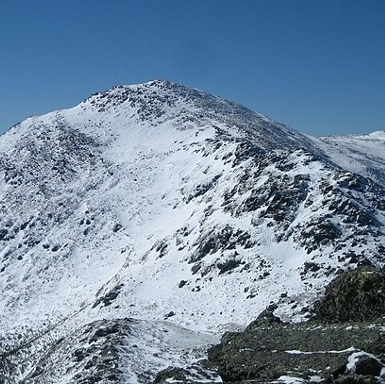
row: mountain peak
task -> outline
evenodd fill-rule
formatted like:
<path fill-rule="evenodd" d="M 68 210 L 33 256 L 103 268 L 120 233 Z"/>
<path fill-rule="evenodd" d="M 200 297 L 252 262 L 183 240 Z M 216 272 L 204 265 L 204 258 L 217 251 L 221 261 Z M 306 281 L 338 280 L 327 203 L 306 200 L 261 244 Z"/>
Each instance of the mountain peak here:
<path fill-rule="evenodd" d="M 117 86 L 104 92 L 99 92 L 84 101 L 80 106 L 85 109 L 89 108 L 100 113 L 124 114 L 130 116 L 138 122 L 147 122 L 154 126 L 172 121 L 177 129 L 185 129 L 186 126 L 205 125 L 220 128 L 221 132 L 234 138 L 245 137 L 253 141 L 253 145 L 268 149 L 289 148 L 305 148 L 313 145 L 306 136 L 283 124 L 278 123 L 267 117 L 235 103 L 199 90 L 191 88 L 166 80 L 154 80 L 146 83 L 128 86 Z"/>
<path fill-rule="evenodd" d="M 145 83 L 129 85 L 118 85 L 108 89 L 102 92 L 97 92 L 92 95 L 84 101 L 92 100 L 96 98 L 98 99 L 102 99 L 110 97 L 116 97 L 119 99 L 122 95 L 129 96 L 141 96 L 145 98 L 152 94 L 156 94 L 158 95 L 166 93 L 170 94 L 174 94 L 175 98 L 177 94 L 182 95 L 186 95 L 187 93 L 192 91 L 192 89 L 176 83 L 167 80 L 161 79 L 157 79 Z M 197 92 L 202 94 L 205 92 Z"/>
<path fill-rule="evenodd" d="M 222 98 L 163 80 L 143 84 L 117 87 L 95 94 L 76 107 L 28 119 L 0 138 L 0 283 L 0 329 L 8 366 L 15 383 L 40 381 L 41 361 L 57 361 L 61 371 L 46 368 L 42 375 L 58 378 L 39 382 L 84 382 L 87 372 L 76 373 L 106 358 L 99 348 L 107 348 L 114 341 L 120 348 L 108 355 L 122 357 L 139 379 L 127 381 L 149 383 L 156 373 L 147 370 L 156 357 L 152 350 L 146 367 L 142 347 L 149 351 L 153 342 L 191 340 L 181 349 L 207 342 L 207 338 L 193 333 L 243 327 L 266 307 L 272 305 L 281 319 L 300 320 L 308 316 L 308 309 L 330 280 L 344 270 L 363 264 L 384 266 L 385 212 L 384 185 L 335 165 L 320 149 L 321 144 L 288 127 Z M 140 349 L 128 347 L 129 340 L 144 341 Z M 73 362 L 63 364 L 63 356 Z M 169 360 L 156 365 L 169 366 Z"/>

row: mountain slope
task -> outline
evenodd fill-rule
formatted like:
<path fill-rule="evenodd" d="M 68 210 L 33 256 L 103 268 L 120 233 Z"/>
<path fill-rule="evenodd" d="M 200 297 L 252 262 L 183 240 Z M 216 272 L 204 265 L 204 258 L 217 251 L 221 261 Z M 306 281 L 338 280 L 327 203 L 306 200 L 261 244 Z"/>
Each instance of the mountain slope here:
<path fill-rule="evenodd" d="M 155 81 L 146 84 L 116 88 L 92 96 L 74 108 L 31 118 L 12 128 L 0 139 L 1 223 L 0 316 L 5 378 L 16 383 L 29 376 L 29 382 L 43 382 L 44 371 L 30 378 L 48 346 L 104 319 L 112 322 L 129 317 L 155 323 L 166 321 L 198 332 L 212 332 L 246 326 L 263 309 L 273 303 L 278 306 L 276 313 L 286 320 L 300 320 L 306 317 L 308 307 L 323 290 L 326 283 L 342 270 L 363 264 L 384 265 L 384 185 L 341 168 L 318 141 L 228 101 L 166 81 Z M 15 361 L 19 361 L 17 374 L 6 373 Z M 129 379 L 127 373 L 122 378 L 128 382 L 146 382 L 150 379 Z M 73 352 L 66 351 L 61 357 L 68 360 Z M 70 372 L 75 383 L 82 380 Z"/>
<path fill-rule="evenodd" d="M 334 162 L 343 168 L 352 172 L 358 173 L 370 178 L 384 185 L 385 181 L 385 155 L 384 151 L 385 139 L 385 131 L 378 131 L 367 135 L 359 135 L 337 136 L 326 137 L 315 140 L 316 144 L 325 151 Z"/>

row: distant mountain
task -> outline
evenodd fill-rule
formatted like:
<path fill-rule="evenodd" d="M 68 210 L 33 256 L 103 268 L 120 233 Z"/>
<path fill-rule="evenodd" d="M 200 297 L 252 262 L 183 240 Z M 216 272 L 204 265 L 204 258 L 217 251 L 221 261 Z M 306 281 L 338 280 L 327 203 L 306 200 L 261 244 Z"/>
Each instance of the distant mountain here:
<path fill-rule="evenodd" d="M 385 215 L 383 132 L 362 136 L 314 139 L 229 101 L 167 81 L 157 80 L 141 85 L 121 86 L 93 95 L 75 107 L 31 118 L 13 127 L 0 138 L 0 295 L 1 353 L 0 378 L 6 383 L 148 383 L 155 379 L 156 373 L 170 365 L 189 366 L 204 355 L 205 347 L 217 340 L 221 331 L 243 328 L 268 306 L 274 304 L 276 314 L 286 321 L 300 321 L 309 317 L 309 307 L 323 293 L 326 284 L 343 271 L 363 265 L 384 266 Z M 221 382 L 215 371 L 198 372 L 191 368 L 195 381 Z M 368 154 L 368 147 L 377 149 Z"/>
<path fill-rule="evenodd" d="M 330 136 L 319 139 L 318 144 L 328 155 L 334 161 L 343 168 L 352 172 L 357 173 L 370 178 L 381 184 L 385 184 L 385 131 L 378 131 L 367 135 Z"/>

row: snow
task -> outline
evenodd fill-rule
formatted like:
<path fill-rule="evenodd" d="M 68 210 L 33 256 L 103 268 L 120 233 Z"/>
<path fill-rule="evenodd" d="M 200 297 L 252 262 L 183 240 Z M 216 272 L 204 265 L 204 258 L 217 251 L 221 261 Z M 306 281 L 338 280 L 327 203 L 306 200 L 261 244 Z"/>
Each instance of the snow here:
<path fill-rule="evenodd" d="M 339 350 L 321 351 L 314 351 L 308 352 L 310 351 L 289 350 L 285 351 L 286 353 L 291 354 L 309 354 L 307 355 L 316 354 L 339 354 L 354 351 L 356 351 L 357 350 L 353 347 L 348 348 L 343 350 Z"/>
<path fill-rule="evenodd" d="M 341 172 L 321 157 L 313 158 L 321 150 L 340 166 L 366 174 L 385 160 L 380 149 L 384 132 L 352 138 L 310 139 L 263 116 L 204 93 L 156 82 L 128 87 L 120 87 L 93 96 L 76 107 L 28 119 L 2 136 L 0 141 L 1 181 L 0 198 L 9 203 L 1 209 L 3 224 L 18 231 L 14 238 L 4 242 L 0 252 L 5 268 L 0 274 L 0 331 L 5 340 L 21 333 L 31 334 L 47 328 L 58 337 L 82 325 L 98 320 L 130 317 L 148 322 L 142 338 L 148 343 L 135 358 L 152 362 L 157 366 L 183 363 L 174 359 L 181 351 L 209 345 L 222 331 L 242 329 L 272 302 L 279 304 L 276 314 L 285 320 L 300 321 L 305 318 L 300 309 L 311 304 L 334 275 L 315 274 L 302 278 L 303 264 L 310 261 L 336 270 L 342 266 L 338 259 L 351 245 L 336 252 L 334 243 L 309 251 L 301 242 L 312 220 L 330 213 L 323 189 L 325 183 L 336 187 L 336 174 Z M 296 188 L 295 177 L 303 175 L 306 179 L 306 200 L 286 202 L 292 218 L 287 226 L 265 214 L 275 198 L 274 193 L 254 211 L 241 210 L 242 204 L 256 191 L 272 191 L 286 177 Z M 201 260 L 194 261 L 201 245 L 211 233 L 217 237 L 227 226 L 249 234 L 252 245 L 222 246 L 206 253 Z M 235 164 L 239 143 L 250 143 L 268 153 L 285 156 L 281 164 L 274 160 L 260 170 L 251 154 Z M 233 259 L 241 263 L 231 271 L 220 273 L 218 263 Z M 160 322 L 169 330 L 166 336 L 154 336 L 154 326 Z M 161 364 L 151 357 L 159 344 L 166 355 Z M 116 288 L 120 292 L 110 305 L 103 305 L 103 298 Z M 234 190 L 230 208 L 238 209 L 240 214 L 224 209 L 224 199 Z M 336 215 L 329 220 L 347 231 L 354 231 Z M 377 211 L 378 221 L 385 222 L 383 212 Z M 364 153 L 374 144 L 370 157 Z M 164 320 L 170 310 L 176 314 Z"/>
<path fill-rule="evenodd" d="M 204 357 L 205 350 L 205 346 L 219 342 L 219 338 L 212 334 L 202 333 L 198 333 L 166 322 L 154 323 L 146 321 L 140 328 L 135 328 L 134 332 L 130 337 L 134 337 L 135 342 L 134 347 L 130 341 L 123 349 L 121 357 L 124 371 L 126 384 L 134 384 L 141 382 L 136 373 L 152 371 L 156 373 L 170 366 L 178 367 L 182 367 L 193 364 Z M 209 382 L 221 382 L 218 375 L 216 379 Z"/>
<path fill-rule="evenodd" d="M 284 376 L 280 376 L 274 383 L 283 383 L 287 384 L 296 383 L 303 383 L 305 380 L 301 378 L 285 375 Z"/>
<path fill-rule="evenodd" d="M 318 139 L 313 139 L 314 143 L 321 149 L 327 153 L 331 160 L 344 169 L 353 172 L 358 173 L 364 176 L 373 178 L 376 182 L 385 183 L 384 171 L 385 159 L 385 154 L 384 150 L 385 142 L 385 131 L 377 131 L 367 135 L 330 136 Z"/>
<path fill-rule="evenodd" d="M 378 360 L 375 356 L 369 353 L 361 351 L 351 354 L 348 358 L 348 362 L 346 366 L 346 370 L 352 373 L 354 373 L 356 368 L 356 364 L 361 356 L 367 356 L 375 360 Z"/>

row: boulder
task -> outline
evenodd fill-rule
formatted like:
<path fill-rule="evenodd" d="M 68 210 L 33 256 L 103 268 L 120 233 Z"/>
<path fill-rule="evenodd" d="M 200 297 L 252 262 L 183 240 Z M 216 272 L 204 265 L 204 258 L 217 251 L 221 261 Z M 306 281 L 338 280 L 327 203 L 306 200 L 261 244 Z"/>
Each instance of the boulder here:
<path fill-rule="evenodd" d="M 349 357 L 347 366 L 347 370 L 358 375 L 363 375 L 380 376 L 382 370 L 384 366 L 374 355 L 363 352 L 359 352 L 353 354 Z"/>
<path fill-rule="evenodd" d="M 353 271 L 344 272 L 333 280 L 326 288 L 324 297 L 315 303 L 314 308 L 314 318 L 323 322 L 332 323 L 350 321 L 360 321 L 371 320 L 385 316 L 385 273 L 370 267 L 365 266 Z"/>

